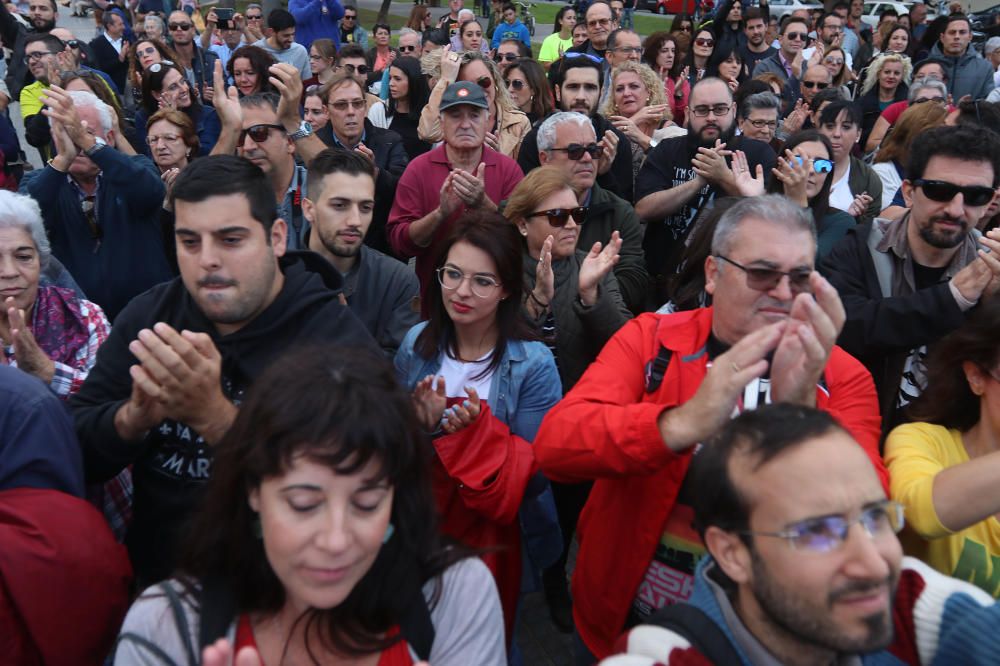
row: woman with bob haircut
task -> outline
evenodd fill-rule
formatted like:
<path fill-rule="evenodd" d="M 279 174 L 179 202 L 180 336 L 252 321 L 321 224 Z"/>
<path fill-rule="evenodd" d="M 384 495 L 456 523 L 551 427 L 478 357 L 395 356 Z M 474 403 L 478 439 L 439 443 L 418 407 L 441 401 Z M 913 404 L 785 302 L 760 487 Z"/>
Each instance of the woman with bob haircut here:
<path fill-rule="evenodd" d="M 184 663 L 229 664 L 234 654 L 266 664 L 361 664 L 400 665 L 428 659 L 437 665 L 506 664 L 500 607 L 487 567 L 458 547 L 448 546 L 439 535 L 430 485 L 430 453 L 408 395 L 398 387 L 390 365 L 371 353 L 313 347 L 292 352 L 266 370 L 249 391 L 229 432 L 216 447 L 214 469 L 200 509 L 190 524 L 176 577 L 146 590 L 133 605 L 124 622 L 114 663 Z"/>
<path fill-rule="evenodd" d="M 543 416 L 562 396 L 559 376 L 549 348 L 534 339 L 520 311 L 524 295 L 522 245 L 515 227 L 497 213 L 473 212 L 461 216 L 440 248 L 436 265 L 437 283 L 426 290 L 428 320 L 410 329 L 394 359 L 399 380 L 411 392 L 423 428 L 432 434 L 434 450 L 434 489 L 444 533 L 468 546 L 486 551 L 483 557 L 497 581 L 509 638 L 512 634 L 522 578 L 521 543 L 523 526 L 527 551 L 535 568 L 544 569 L 557 559 L 563 547 L 548 482 L 537 470 L 532 443 Z M 552 512 L 536 521 L 539 506 Z"/>
<path fill-rule="evenodd" d="M 905 553 L 917 557 L 944 574 L 976 584 L 994 597 L 1000 596 L 994 573 L 1000 556 L 1000 496 L 996 491 L 996 480 L 1000 470 L 1000 347 L 996 331 L 1000 330 L 1000 298 L 985 296 L 966 323 L 934 345 L 927 360 L 927 388 L 910 406 L 907 416 L 914 421 L 892 429 L 885 444 L 885 462 L 890 474 L 890 497 L 906 506 L 907 528 L 901 535 Z"/>

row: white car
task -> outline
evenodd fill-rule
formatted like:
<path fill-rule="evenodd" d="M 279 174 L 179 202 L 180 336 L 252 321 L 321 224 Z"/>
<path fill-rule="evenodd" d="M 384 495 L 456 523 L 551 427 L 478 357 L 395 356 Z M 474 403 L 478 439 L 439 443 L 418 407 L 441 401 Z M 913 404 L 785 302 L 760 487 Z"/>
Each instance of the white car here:
<path fill-rule="evenodd" d="M 802 9 L 810 11 L 823 9 L 823 3 L 811 0 L 771 0 L 768 4 L 770 15 L 780 18 L 797 10 Z"/>
<path fill-rule="evenodd" d="M 896 10 L 900 16 L 910 13 L 913 2 L 883 1 L 865 2 L 863 6 L 863 11 L 861 20 L 869 26 L 874 27 L 878 25 L 880 13 L 886 8 L 890 7 Z M 926 22 L 928 23 L 936 16 L 930 9 L 937 3 L 928 3 L 928 14 Z"/>

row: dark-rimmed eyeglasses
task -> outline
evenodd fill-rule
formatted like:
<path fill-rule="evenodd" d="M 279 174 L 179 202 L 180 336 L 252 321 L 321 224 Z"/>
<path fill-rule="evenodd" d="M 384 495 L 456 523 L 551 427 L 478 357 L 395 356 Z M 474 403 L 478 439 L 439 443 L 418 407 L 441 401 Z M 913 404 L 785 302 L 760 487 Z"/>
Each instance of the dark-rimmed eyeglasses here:
<path fill-rule="evenodd" d="M 436 273 L 440 284 L 444 288 L 451 291 L 457 290 L 467 278 L 472 292 L 476 297 L 484 299 L 492 297 L 501 286 L 499 282 L 491 276 L 479 274 L 467 275 L 455 267 L 446 265 L 437 269 Z"/>
<path fill-rule="evenodd" d="M 601 152 L 601 147 L 596 143 L 592 143 L 585 145 L 572 143 L 565 147 L 548 149 L 554 151 L 566 152 L 569 159 L 576 161 L 582 159 L 585 153 L 589 154 L 592 158 L 597 159 Z"/>
<path fill-rule="evenodd" d="M 191 29 L 194 25 L 191 23 L 174 23 L 172 22 L 168 24 L 168 29 L 172 31 L 181 30 L 186 31 Z"/>
<path fill-rule="evenodd" d="M 586 24 L 589 27 L 608 26 L 612 23 L 610 18 L 600 18 L 598 19 L 588 20 Z"/>
<path fill-rule="evenodd" d="M 745 273 L 747 287 L 753 290 L 765 292 L 770 291 L 777 287 L 783 277 L 788 277 L 790 290 L 795 294 L 811 292 L 810 279 L 813 269 L 797 269 L 786 272 L 774 269 L 747 267 L 732 260 L 722 255 L 716 255 L 716 258 L 726 262 L 741 270 Z"/>
<path fill-rule="evenodd" d="M 23 56 L 23 61 L 26 65 L 35 60 L 40 60 L 46 56 L 52 55 L 56 55 L 56 53 L 47 51 L 39 51 L 41 52 L 27 53 Z"/>
<path fill-rule="evenodd" d="M 282 125 L 274 124 L 257 124 L 242 130 L 239 136 L 238 145 L 242 146 L 248 135 L 255 143 L 260 144 L 266 141 L 269 137 L 272 130 L 286 131 Z"/>
<path fill-rule="evenodd" d="M 571 217 L 577 225 L 583 225 L 587 218 L 589 208 L 585 206 L 579 206 L 572 208 L 561 208 L 551 209 L 533 212 L 525 217 L 529 218 L 541 216 L 545 216 L 552 227 L 560 228 L 565 226 Z"/>
<path fill-rule="evenodd" d="M 760 119 L 749 119 L 747 120 L 755 129 L 762 129 L 767 128 L 773 131 L 777 128 L 777 121 L 771 121 Z"/>
<path fill-rule="evenodd" d="M 888 499 L 866 507 L 855 517 L 851 518 L 841 515 L 833 515 L 810 518 L 790 525 L 787 529 L 773 532 L 744 530 L 740 533 L 752 536 L 775 537 L 785 539 L 793 549 L 824 553 L 839 549 L 846 540 L 851 527 L 855 524 L 860 524 L 870 538 L 886 537 L 900 532 L 904 525 L 904 509 L 902 504 Z"/>
<path fill-rule="evenodd" d="M 345 64 L 339 65 L 337 69 L 342 68 L 350 75 L 352 75 L 356 73 L 362 75 L 366 75 L 369 71 L 367 64 L 357 65 L 346 63 Z"/>
<path fill-rule="evenodd" d="M 634 54 L 638 55 L 642 53 L 642 48 L 638 47 L 625 46 L 623 47 L 617 47 L 611 50 L 617 53 Z"/>
<path fill-rule="evenodd" d="M 946 181 L 923 179 L 916 179 L 911 182 L 915 187 L 919 187 L 927 198 L 943 203 L 952 201 L 957 194 L 962 194 L 964 203 L 970 206 L 982 206 L 988 204 L 992 199 L 995 193 L 994 188 L 983 186 L 960 186 Z"/>
<path fill-rule="evenodd" d="M 694 116 L 701 117 L 707 117 L 710 113 L 717 117 L 726 116 L 732 108 L 732 103 L 728 104 L 717 104 L 712 106 L 702 105 L 690 108 Z"/>

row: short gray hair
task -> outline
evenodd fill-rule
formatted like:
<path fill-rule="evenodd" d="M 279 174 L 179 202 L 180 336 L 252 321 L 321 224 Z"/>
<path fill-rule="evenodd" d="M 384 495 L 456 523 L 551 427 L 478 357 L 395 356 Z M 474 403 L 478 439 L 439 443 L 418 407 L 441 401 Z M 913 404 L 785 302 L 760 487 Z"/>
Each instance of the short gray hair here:
<path fill-rule="evenodd" d="M 407 35 L 415 35 L 420 41 L 421 37 L 421 33 L 413 29 L 407 27 L 403 27 L 397 32 L 398 40 Z"/>
<path fill-rule="evenodd" d="M 780 98 L 772 92 L 766 91 L 749 95 L 744 99 L 741 107 L 739 110 L 740 118 L 746 119 L 755 110 L 775 110 L 780 114 L 781 102 Z"/>
<path fill-rule="evenodd" d="M 93 93 L 88 91 L 66 91 L 73 101 L 76 108 L 92 108 L 97 112 L 102 128 L 105 133 L 112 130 L 113 126 L 113 110 Z"/>
<path fill-rule="evenodd" d="M 561 111 L 553 114 L 546 119 L 539 127 L 536 138 L 539 152 L 549 152 L 555 147 L 556 139 L 556 131 L 558 126 L 571 123 L 581 127 L 587 127 L 593 130 L 593 126 L 590 118 L 582 113 Z"/>
<path fill-rule="evenodd" d="M 908 96 L 908 102 L 911 103 L 918 97 L 918 94 L 921 90 L 931 88 L 938 92 L 946 101 L 948 96 L 946 84 L 941 81 L 932 77 L 919 77 L 913 81 L 909 89 Z"/>
<path fill-rule="evenodd" d="M 816 231 L 811 210 L 807 208 L 803 209 L 780 194 L 767 194 L 758 196 L 743 198 L 727 210 L 718 221 L 712 238 L 711 249 L 713 255 L 728 254 L 732 248 L 734 237 L 741 223 L 746 219 L 751 218 L 782 226 L 791 231 L 804 231 L 809 233 L 814 245 L 816 241 Z"/>
<path fill-rule="evenodd" d="M 51 248 L 43 222 L 40 208 L 36 200 L 31 197 L 5 190 L 0 190 L 0 229 L 23 229 L 30 235 L 35 245 L 43 269 L 47 266 L 51 255 Z"/>

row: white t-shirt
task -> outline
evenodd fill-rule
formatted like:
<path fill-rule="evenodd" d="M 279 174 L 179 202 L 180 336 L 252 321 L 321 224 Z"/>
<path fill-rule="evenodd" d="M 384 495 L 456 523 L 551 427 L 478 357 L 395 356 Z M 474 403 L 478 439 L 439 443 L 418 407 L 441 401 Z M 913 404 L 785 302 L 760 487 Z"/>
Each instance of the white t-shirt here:
<path fill-rule="evenodd" d="M 854 196 L 851 192 L 848 184 L 851 171 L 849 165 L 842 178 L 834 182 L 831 187 L 829 203 L 831 207 L 847 212 L 854 200 Z"/>
<path fill-rule="evenodd" d="M 474 388 L 483 402 L 487 401 L 491 389 L 494 371 L 490 371 L 485 376 L 479 377 L 489 364 L 490 358 L 493 353 L 491 349 L 487 354 L 473 362 L 460 361 L 451 357 L 447 353 L 442 353 L 441 366 L 438 375 L 444 378 L 449 406 L 467 399 L 466 387 Z"/>

